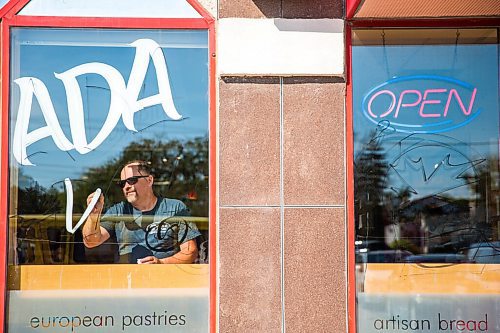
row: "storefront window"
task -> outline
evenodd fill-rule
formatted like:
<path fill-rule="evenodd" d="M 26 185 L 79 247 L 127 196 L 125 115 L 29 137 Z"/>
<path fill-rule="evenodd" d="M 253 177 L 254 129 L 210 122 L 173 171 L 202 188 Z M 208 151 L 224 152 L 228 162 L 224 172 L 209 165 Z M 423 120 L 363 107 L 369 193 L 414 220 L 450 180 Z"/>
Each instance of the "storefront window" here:
<path fill-rule="evenodd" d="M 494 332 L 500 329 L 498 313 L 500 298 L 498 287 L 500 257 L 499 102 L 499 49 L 497 29 L 423 29 L 419 30 L 388 29 L 384 30 L 354 30 L 352 54 L 354 153 L 354 207 L 358 332 Z"/>
<path fill-rule="evenodd" d="M 8 327 L 11 332 L 37 331 L 50 327 L 51 332 L 83 331 L 128 332 L 202 332 L 208 330 L 208 265 L 209 157 L 208 30 L 168 30 L 12 28 L 10 52 L 10 139 L 9 186 Z M 98 229 L 103 239 L 95 240 L 94 235 Z M 149 263 L 168 263 L 164 265 L 137 265 Z M 97 225 L 88 221 L 94 218 L 100 219 Z"/>

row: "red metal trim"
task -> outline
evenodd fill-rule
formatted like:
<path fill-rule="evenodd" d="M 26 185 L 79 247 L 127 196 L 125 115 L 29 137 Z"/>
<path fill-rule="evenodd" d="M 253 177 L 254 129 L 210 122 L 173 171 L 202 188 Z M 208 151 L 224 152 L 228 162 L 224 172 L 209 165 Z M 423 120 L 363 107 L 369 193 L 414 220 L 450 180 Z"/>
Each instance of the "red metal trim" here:
<path fill-rule="evenodd" d="M 31 0 L 17 0 L 17 1 L 14 6 L 13 4 L 11 11 L 9 13 L 10 18 L 15 17 L 15 15 L 19 13 Z"/>
<path fill-rule="evenodd" d="M 1 211 L 0 221 L 0 290 L 3 291 L 3 297 L 0 297 L 0 329 L 2 333 L 5 325 L 5 318 L 6 282 L 7 276 L 6 276 L 8 245 L 8 194 L 9 192 L 8 183 L 9 161 L 8 163 L 9 151 L 8 143 L 9 135 L 9 79 L 10 74 L 9 67 L 9 59 L 10 45 L 9 41 L 10 35 L 10 29 L 8 20 L 3 20 L 0 27 L 1 31 L 1 53 L 2 57 L 1 68 L 2 72 L 1 97 L 1 108 L 2 112 L 1 121 L 1 145 L 0 162 L 1 166 L 0 173 L 1 173 L 0 180 L 0 213 Z"/>
<path fill-rule="evenodd" d="M 209 24 L 215 21 L 215 20 L 209 12 L 200 4 L 195 0 L 185 0 L 190 4 L 207 22 Z"/>
<path fill-rule="evenodd" d="M 0 18 L 11 18 L 31 0 L 11 0 L 5 4 L 0 11 Z"/>
<path fill-rule="evenodd" d="M 105 18 L 83 17 L 57 17 L 35 16 L 16 16 L 12 18 L 11 24 L 15 26 L 40 27 L 54 27 L 77 28 L 115 28 L 150 29 L 168 28 L 169 29 L 208 29 L 209 26 L 205 19 L 199 18 L 190 19 L 182 18 L 168 18 L 164 19 L 152 18 Z"/>
<path fill-rule="evenodd" d="M 354 160 L 353 129 L 352 82 L 352 43 L 351 28 L 346 23 L 345 32 L 345 38 L 346 52 L 345 56 L 346 62 L 346 136 L 346 162 L 347 202 L 347 255 L 348 285 L 347 297 L 348 333 L 356 333 L 357 328 L 356 325 L 356 287 L 355 264 L 355 247 L 354 197 Z"/>
<path fill-rule="evenodd" d="M 217 148 L 218 138 L 217 128 L 216 97 L 216 48 L 215 25 L 215 20 L 209 23 L 209 64 L 210 68 L 209 79 L 209 104 L 210 112 L 209 116 L 210 145 L 209 149 L 210 155 L 209 195 L 210 199 L 209 243 L 210 277 L 209 323 L 210 325 L 210 333 L 217 333 L 217 297 L 218 293 L 217 286 L 217 236 L 216 232 L 217 210 L 218 205 L 216 188 L 217 184 L 217 170 L 218 152 Z"/>
<path fill-rule="evenodd" d="M 363 0 L 346 0 L 346 19 L 350 19 L 353 18 L 357 11 L 360 6 L 360 5 Z"/>
<path fill-rule="evenodd" d="M 6 17 L 10 18 L 17 14 L 25 5 L 32 0 L 11 0 L 5 4 L 3 8 L 0 11 L 0 18 Z M 200 4 L 195 0 L 185 0 L 190 5 L 202 16 L 204 20 L 208 23 L 215 21 L 211 14 Z"/>
<path fill-rule="evenodd" d="M 13 18 L 22 8 L 32 0 L 10 0 L 0 11 L 0 18 L 6 17 L 9 18 Z M 209 12 L 200 4 L 195 0 L 186 0 L 186 2 L 194 8 L 203 18 L 203 20 L 208 24 L 203 28 L 208 28 L 208 25 L 215 20 Z M 142 20 L 146 21 L 151 20 L 173 20 L 177 21 L 194 20 L 201 20 L 197 18 L 176 18 L 168 19 L 146 18 L 128 18 L 131 20 Z M 86 18 L 91 20 L 98 19 L 110 21 L 109 20 L 117 21 L 122 20 L 127 20 L 127 18 L 124 19 L 120 18 Z M 85 19 L 80 17 L 71 17 L 70 20 Z M 174 22 L 168 23 L 167 21 L 166 26 L 171 24 L 176 25 L 179 23 Z M 126 27 L 131 28 L 135 28 L 135 25 L 131 26 L 125 25 Z M 42 22 L 37 22 L 39 23 L 33 26 L 41 26 Z M 39 17 L 38 19 L 43 18 L 45 17 Z M 50 17 L 55 19 L 57 17 Z M 85 27 L 91 27 L 86 25 L 85 25 Z M 24 17 L 23 15 L 18 17 Z M 159 24 L 165 24 L 164 22 Z"/>
<path fill-rule="evenodd" d="M 416 19 L 369 19 L 349 20 L 349 24 L 354 28 L 382 28 L 386 27 L 403 28 L 444 28 L 451 27 L 449 28 L 464 27 L 468 28 L 487 27 L 496 27 L 500 26 L 498 18 L 443 18 L 439 19 L 433 18 L 424 19 L 426 18 Z"/>
<path fill-rule="evenodd" d="M 396 20 L 384 19 L 372 20 L 368 19 L 348 20 L 345 28 L 346 50 L 346 138 L 347 188 L 347 205 L 348 263 L 348 327 L 349 333 L 356 333 L 357 329 L 356 286 L 355 242 L 354 191 L 354 160 L 353 131 L 353 102 L 352 98 L 353 90 L 352 65 L 352 29 L 357 28 L 417 28 L 449 28 L 464 27 L 468 28 L 483 27 L 499 27 L 499 23 L 498 18 L 448 18 L 438 19 L 435 18 L 431 19 L 400 19 Z"/>

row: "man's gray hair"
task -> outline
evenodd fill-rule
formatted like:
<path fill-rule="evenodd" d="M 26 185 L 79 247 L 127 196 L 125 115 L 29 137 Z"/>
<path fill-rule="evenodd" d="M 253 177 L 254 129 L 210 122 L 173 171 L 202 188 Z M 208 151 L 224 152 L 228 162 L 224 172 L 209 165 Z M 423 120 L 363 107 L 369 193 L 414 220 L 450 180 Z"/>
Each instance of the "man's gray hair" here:
<path fill-rule="evenodd" d="M 132 160 L 126 163 L 125 162 L 124 168 L 127 166 L 137 166 L 138 172 L 142 175 L 151 175 L 151 168 L 148 162 L 143 160 Z"/>

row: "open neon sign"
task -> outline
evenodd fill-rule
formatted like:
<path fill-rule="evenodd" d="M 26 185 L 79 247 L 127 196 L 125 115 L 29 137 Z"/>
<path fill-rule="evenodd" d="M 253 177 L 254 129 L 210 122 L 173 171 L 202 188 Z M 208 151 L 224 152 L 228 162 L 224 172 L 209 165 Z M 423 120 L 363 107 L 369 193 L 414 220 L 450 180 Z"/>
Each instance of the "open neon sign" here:
<path fill-rule="evenodd" d="M 438 133 L 452 130 L 466 125 L 475 119 L 480 114 L 481 110 L 477 105 L 477 99 L 478 89 L 471 84 L 448 77 L 431 75 L 417 75 L 394 78 L 375 87 L 366 94 L 362 102 L 362 108 L 364 116 L 376 125 L 381 121 L 389 121 L 391 128 L 399 132 L 412 133 Z"/>

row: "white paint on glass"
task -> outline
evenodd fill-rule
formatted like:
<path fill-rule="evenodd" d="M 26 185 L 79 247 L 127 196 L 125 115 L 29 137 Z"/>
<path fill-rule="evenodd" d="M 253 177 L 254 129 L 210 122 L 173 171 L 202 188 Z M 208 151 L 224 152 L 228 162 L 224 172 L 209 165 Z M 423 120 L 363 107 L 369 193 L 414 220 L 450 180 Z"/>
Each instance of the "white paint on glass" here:
<path fill-rule="evenodd" d="M 93 284 L 100 289 L 60 290 L 13 290 L 8 292 L 10 309 L 17 309 L 8 313 L 8 331 L 24 333 L 39 332 L 63 333 L 72 332 L 91 333 L 95 332 L 118 333 L 171 332 L 195 333 L 208 332 L 209 318 L 209 288 L 158 288 L 152 284 L 150 288 L 106 289 L 106 280 Z M 84 276 L 82 278 L 96 278 Z M 46 330 L 50 320 L 50 326 Z"/>
<path fill-rule="evenodd" d="M 91 201 L 76 225 L 73 228 L 73 223 L 72 219 L 73 213 L 73 190 L 71 181 L 69 178 L 65 178 L 64 182 L 66 190 L 66 198 L 67 196 L 66 205 L 66 230 L 73 234 L 87 219 L 100 197 L 102 190 L 99 188 L 97 188 Z"/>
<path fill-rule="evenodd" d="M 96 62 L 88 63 L 77 66 L 59 74 L 55 73 L 55 77 L 62 81 L 66 92 L 72 142 L 66 136 L 61 128 L 51 99 L 47 88 L 42 81 L 34 77 L 23 77 L 13 81 L 20 87 L 20 98 L 13 138 L 13 155 L 17 162 L 23 165 L 33 165 L 29 160 L 27 153 L 27 147 L 36 142 L 47 137 L 51 137 L 58 148 L 63 151 L 74 149 L 81 154 L 86 154 L 94 150 L 106 139 L 116 126 L 121 118 L 126 128 L 131 131 L 136 131 L 134 123 L 134 114 L 150 106 L 161 105 L 166 115 L 173 120 L 178 120 L 182 118 L 174 105 L 166 62 L 162 49 L 155 41 L 148 39 L 139 39 L 130 45 L 136 48 L 136 52 L 129 79 L 127 84 L 119 71 L 110 65 Z M 76 78 L 85 74 L 97 74 L 105 79 L 109 86 L 111 94 L 111 99 L 107 117 L 101 129 L 94 139 L 88 142 L 85 127 L 85 118 L 81 90 Z M 150 58 L 153 64 L 160 93 L 139 100 L 139 93 L 145 79 Z M 28 133 L 33 101 L 33 96 L 38 100 L 46 125 Z"/>
<path fill-rule="evenodd" d="M 458 285 L 456 294 L 413 294 L 409 292 L 404 294 L 380 294 L 357 292 L 358 313 L 358 331 L 366 333 L 394 333 L 407 332 L 418 333 L 441 332 L 500 332 L 499 302 L 497 294 L 460 294 Z M 492 281 L 492 290 L 496 287 Z M 482 280 L 478 276 L 478 284 Z M 424 268 L 421 274 L 426 274 Z"/>

